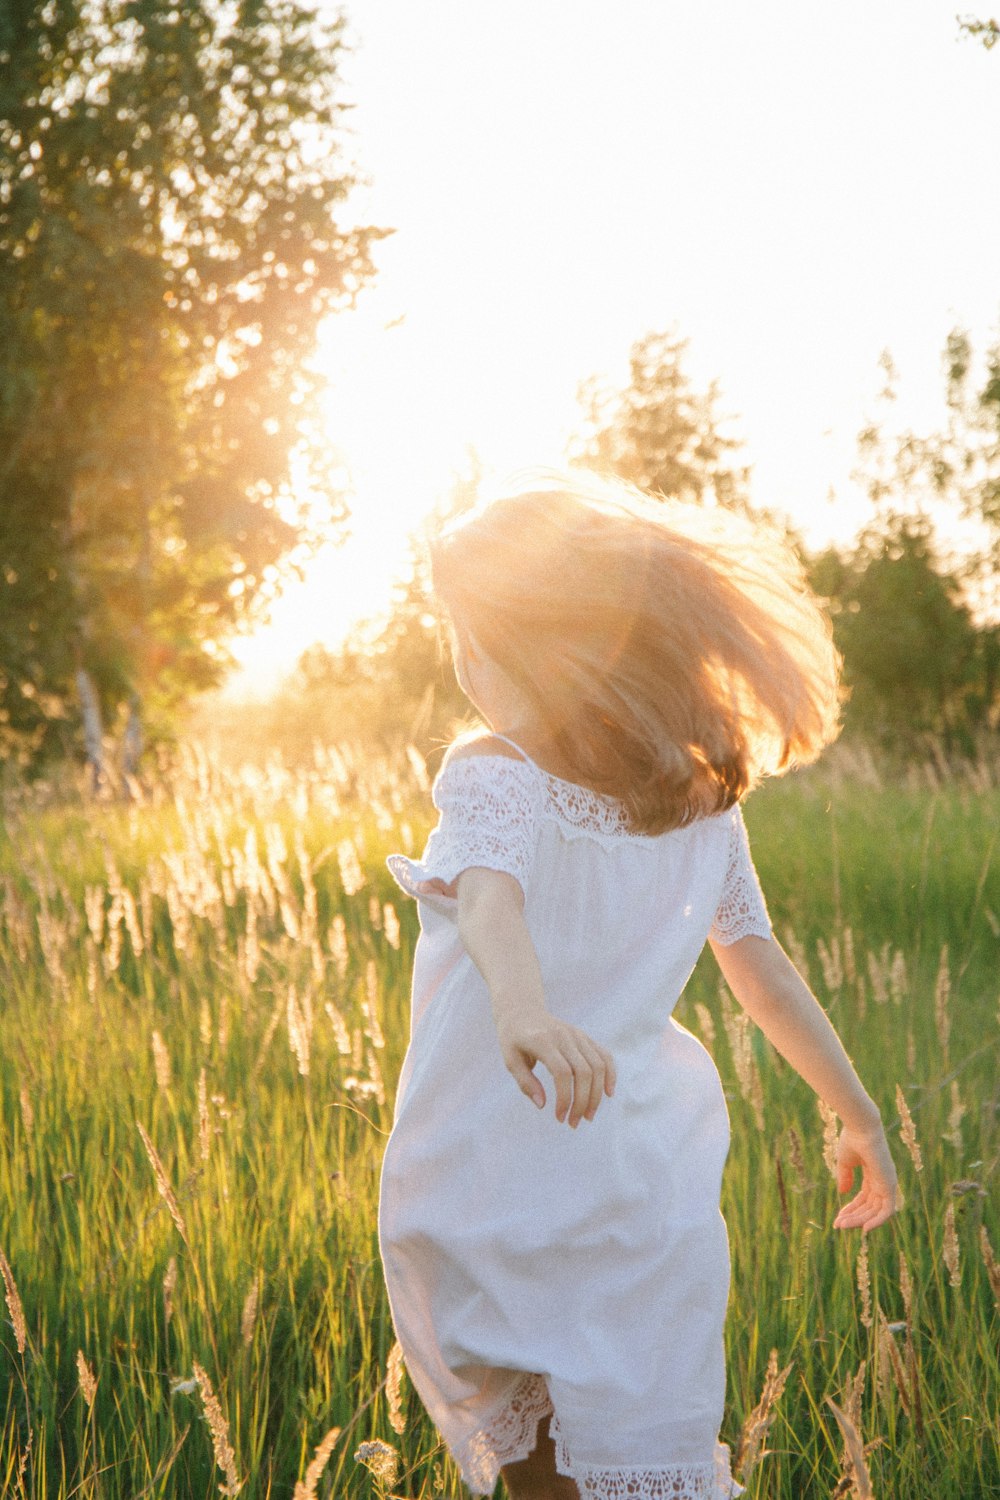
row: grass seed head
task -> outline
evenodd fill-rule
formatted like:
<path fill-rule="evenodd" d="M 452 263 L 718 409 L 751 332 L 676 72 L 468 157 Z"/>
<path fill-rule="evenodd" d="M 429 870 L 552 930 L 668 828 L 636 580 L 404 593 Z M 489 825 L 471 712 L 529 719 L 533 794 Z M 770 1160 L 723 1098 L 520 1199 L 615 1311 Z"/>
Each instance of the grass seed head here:
<path fill-rule="evenodd" d="M 734 1466 L 742 1481 L 746 1480 L 765 1455 L 764 1445 L 768 1431 L 774 1419 L 776 1405 L 779 1400 L 792 1367 L 792 1362 L 779 1372 L 777 1349 L 771 1349 L 761 1399 L 744 1422 L 738 1443 Z"/>
<path fill-rule="evenodd" d="M 153 1170 L 158 1190 L 166 1203 L 172 1219 L 185 1244 L 190 1247 L 186 1224 L 179 1208 L 179 1204 L 157 1151 L 141 1122 L 137 1122 L 137 1127 Z"/>
<path fill-rule="evenodd" d="M 211 1134 L 208 1103 L 206 1069 L 202 1067 L 199 1074 L 197 1097 L 199 1120 L 199 1151 L 202 1162 L 207 1162 L 209 1157 Z"/>
<path fill-rule="evenodd" d="M 341 1432 L 340 1427 L 332 1427 L 325 1435 L 315 1450 L 314 1457 L 308 1467 L 303 1481 L 297 1481 L 292 1500 L 315 1500 L 317 1485 Z"/>
<path fill-rule="evenodd" d="M 405 1430 L 406 1422 L 402 1404 L 402 1383 L 404 1368 L 403 1350 L 397 1340 L 393 1345 L 387 1360 L 386 1393 L 390 1426 L 397 1435 L 402 1435 Z"/>
<path fill-rule="evenodd" d="M 995 1256 L 986 1226 L 982 1223 L 979 1235 L 982 1258 L 985 1264 L 996 1307 L 1000 1313 L 1000 1264 Z"/>
<path fill-rule="evenodd" d="M 193 1361 L 193 1371 L 201 1392 L 205 1418 L 210 1430 L 216 1464 L 225 1479 L 225 1483 L 218 1486 L 220 1495 L 236 1496 L 242 1487 L 236 1471 L 234 1451 L 230 1439 L 228 1425 L 207 1373 L 197 1361 Z"/>
<path fill-rule="evenodd" d="M 171 1065 L 169 1052 L 160 1032 L 154 1028 L 152 1035 L 152 1047 L 156 1080 L 158 1088 L 164 1093 L 168 1093 L 171 1087 Z"/>
<path fill-rule="evenodd" d="M 923 1170 L 922 1155 L 916 1137 L 913 1121 L 902 1090 L 897 1082 L 896 1089 L 896 1099 L 897 1109 L 901 1118 L 901 1125 L 900 1129 L 901 1137 L 912 1159 L 915 1169 L 918 1173 Z"/>
<path fill-rule="evenodd" d="M 175 1255 L 171 1255 L 168 1261 L 163 1281 L 164 1314 L 165 1322 L 168 1326 L 173 1315 L 173 1293 L 176 1287 L 177 1279 L 177 1263 Z"/>
<path fill-rule="evenodd" d="M 88 1408 L 92 1408 L 96 1394 L 97 1381 L 92 1368 L 89 1364 L 82 1350 L 78 1350 L 77 1357 L 77 1364 L 80 1389 Z"/>
<path fill-rule="evenodd" d="M 254 1278 L 243 1304 L 241 1320 L 241 1335 L 244 1346 L 248 1348 L 252 1340 L 259 1304 L 260 1278 L 258 1273 Z"/>
<path fill-rule="evenodd" d="M 861 1321 L 864 1327 L 870 1329 L 873 1323 L 872 1312 L 870 1279 L 868 1259 L 868 1242 L 867 1235 L 862 1235 L 857 1264 L 857 1282 L 862 1301 Z"/>
<path fill-rule="evenodd" d="M 858 1500 L 875 1500 L 865 1457 L 862 1440 L 855 1424 L 850 1415 L 839 1407 L 830 1397 L 826 1397 L 826 1401 L 833 1411 L 845 1442 L 846 1460 L 844 1467 L 848 1471 L 845 1476 L 850 1480 L 851 1488 L 848 1492 L 854 1494 Z"/>
<path fill-rule="evenodd" d="M 959 1245 L 956 1229 L 954 1203 L 949 1201 L 946 1208 L 942 1252 L 944 1261 L 949 1273 L 949 1282 L 952 1287 L 959 1287 L 961 1283 L 961 1271 Z"/>
<path fill-rule="evenodd" d="M 11 1267 L 4 1253 L 0 1249 L 0 1273 L 4 1282 L 7 1306 L 19 1353 L 24 1354 L 27 1341 L 27 1330 L 22 1303 Z"/>

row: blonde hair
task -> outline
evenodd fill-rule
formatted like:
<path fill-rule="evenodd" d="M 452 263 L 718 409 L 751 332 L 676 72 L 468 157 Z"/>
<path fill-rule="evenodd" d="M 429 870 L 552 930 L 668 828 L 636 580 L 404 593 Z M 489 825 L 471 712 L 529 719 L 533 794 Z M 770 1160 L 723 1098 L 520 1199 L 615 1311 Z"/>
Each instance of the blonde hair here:
<path fill-rule="evenodd" d="M 730 513 L 646 496 L 631 483 L 587 473 L 543 470 L 453 522 L 430 543 L 433 589 L 447 610 L 459 643 L 470 636 L 522 692 L 572 779 L 623 801 L 635 830 L 657 833 L 730 806 L 763 777 L 814 760 L 839 731 L 839 660 L 826 616 L 807 584 L 801 563 L 781 536 Z"/>

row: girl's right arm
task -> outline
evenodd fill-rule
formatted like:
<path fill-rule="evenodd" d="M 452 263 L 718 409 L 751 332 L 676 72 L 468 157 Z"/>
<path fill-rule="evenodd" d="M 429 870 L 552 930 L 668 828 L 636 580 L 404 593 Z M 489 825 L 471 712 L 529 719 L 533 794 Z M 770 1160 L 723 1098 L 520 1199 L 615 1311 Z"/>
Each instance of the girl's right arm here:
<path fill-rule="evenodd" d="M 834 1228 L 860 1227 L 867 1231 L 888 1219 L 901 1204 L 896 1173 L 877 1106 L 865 1091 L 828 1016 L 776 940 L 749 935 L 729 945 L 712 943 L 713 951 L 729 987 L 740 1004 L 777 1049 L 842 1121 L 837 1160 L 837 1183 L 840 1193 L 852 1190 L 854 1167 L 862 1168 L 862 1186 L 856 1197 L 838 1211 Z"/>
<path fill-rule="evenodd" d="M 612 1095 L 616 1071 L 612 1055 L 584 1032 L 548 1012 L 537 955 L 523 914 L 523 892 L 517 880 L 505 872 L 471 866 L 457 877 L 459 935 L 487 984 L 503 1060 L 521 1089 L 540 1109 L 546 1104 L 545 1089 L 532 1069 L 540 1061 L 551 1074 L 555 1088 L 555 1117 L 576 1129 L 581 1119 L 592 1120 L 603 1097 Z"/>

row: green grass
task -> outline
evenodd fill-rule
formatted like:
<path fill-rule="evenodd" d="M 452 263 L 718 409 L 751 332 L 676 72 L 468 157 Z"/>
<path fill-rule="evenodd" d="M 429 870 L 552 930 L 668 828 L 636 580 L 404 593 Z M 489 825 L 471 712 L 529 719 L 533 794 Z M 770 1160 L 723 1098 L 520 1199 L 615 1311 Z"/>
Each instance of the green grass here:
<path fill-rule="evenodd" d="M 0 1327 L 0 1494 L 38 1497 L 210 1497 L 221 1483 L 192 1363 L 206 1369 L 227 1420 L 244 1497 L 289 1497 L 325 1432 L 341 1427 L 317 1495 L 379 1495 L 380 1483 L 353 1458 L 359 1443 L 376 1437 L 398 1450 L 401 1470 L 385 1494 L 458 1497 L 464 1491 L 412 1391 L 404 1384 L 405 1431 L 392 1431 L 383 1384 L 392 1340 L 375 1232 L 379 1164 L 403 1053 L 416 916 L 383 869 L 387 851 L 422 845 L 431 808 L 412 771 L 332 756 L 292 775 L 277 765 L 223 777 L 190 754 L 141 808 L 9 794 L 0 842 L 0 981 L 2 985 L 0 1239 L 23 1303 L 28 1339 L 22 1355 L 9 1318 Z M 827 1396 L 844 1407 L 846 1382 L 866 1362 L 860 1419 L 875 1495 L 900 1500 L 1000 1497 L 998 1317 L 979 1234 L 984 1223 L 997 1254 L 999 869 L 1000 791 L 983 781 L 938 776 L 893 786 L 831 766 L 762 788 L 746 807 L 755 856 L 778 935 L 798 955 L 888 1124 L 907 1205 L 869 1240 L 870 1295 L 892 1325 L 905 1323 L 900 1257 L 912 1277 L 912 1325 L 895 1333 L 903 1390 L 864 1313 L 857 1281 L 858 1235 L 830 1229 L 839 1199 L 823 1158 L 823 1122 L 813 1094 L 754 1031 L 751 1069 L 735 1065 L 740 1019 L 706 956 L 676 1012 L 713 1050 L 728 1097 L 733 1132 L 723 1198 L 733 1257 L 726 1440 L 733 1446 L 761 1393 L 771 1349 L 789 1372 L 747 1500 L 830 1496 L 842 1474 L 843 1443 Z M 176 1194 L 183 1235 L 160 1194 L 137 1124 L 146 1128 Z M 919 1174 L 898 1134 L 897 1086 L 911 1114 L 924 1162 Z M 365 883 L 348 895 L 339 859 L 345 839 L 355 843 Z M 953 1208 L 960 1284 L 952 1286 L 943 1248 L 949 1204 Z M 79 1387 L 78 1350 L 98 1380 L 92 1411 Z M 169 1054 L 170 1079 L 156 1077 L 153 1031 Z M 260 1297 L 251 1328 L 245 1304 L 254 1285 Z M 163 1277 L 176 1270 L 168 1317 Z M 113 939 L 107 913 L 123 911 Z"/>

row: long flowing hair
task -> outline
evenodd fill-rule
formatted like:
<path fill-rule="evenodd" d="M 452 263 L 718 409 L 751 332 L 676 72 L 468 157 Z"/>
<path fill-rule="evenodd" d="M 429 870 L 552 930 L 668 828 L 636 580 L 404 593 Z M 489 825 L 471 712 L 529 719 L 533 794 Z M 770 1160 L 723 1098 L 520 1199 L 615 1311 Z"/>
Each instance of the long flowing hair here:
<path fill-rule="evenodd" d="M 814 760 L 839 731 L 839 659 L 823 607 L 808 586 L 801 563 L 781 536 L 729 512 L 649 497 L 627 482 L 583 472 L 541 470 L 447 525 L 430 543 L 433 589 L 445 608 L 460 649 L 469 636 L 520 689 L 543 736 L 573 780 L 623 802 L 635 831 L 658 833 L 731 806 L 762 778 Z"/>

